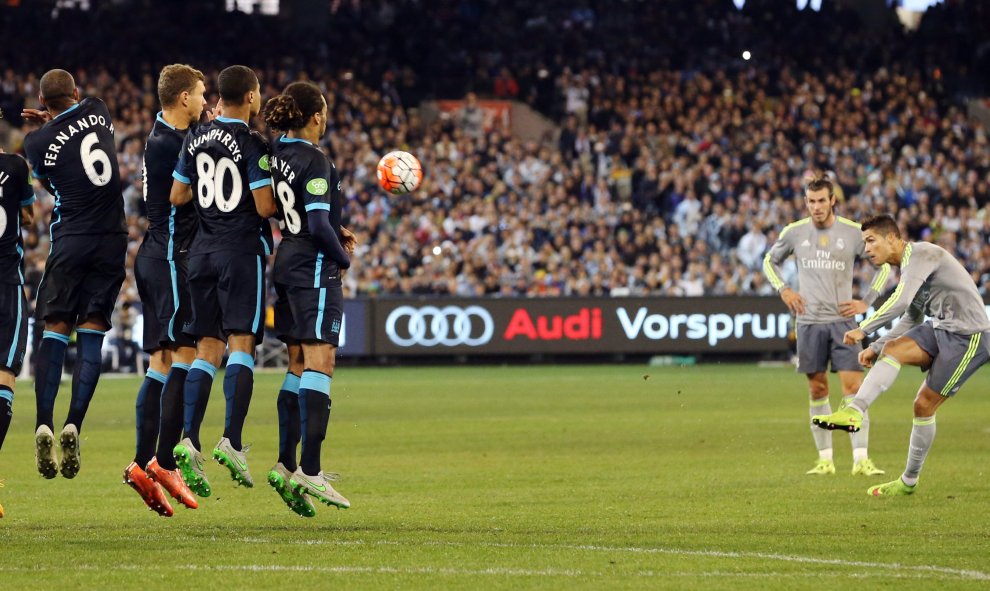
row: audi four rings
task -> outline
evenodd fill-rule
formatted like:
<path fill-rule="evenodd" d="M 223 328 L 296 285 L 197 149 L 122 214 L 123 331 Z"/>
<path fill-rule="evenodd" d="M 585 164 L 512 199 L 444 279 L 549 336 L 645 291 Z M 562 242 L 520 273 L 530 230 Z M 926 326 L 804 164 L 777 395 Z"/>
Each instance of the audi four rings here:
<path fill-rule="evenodd" d="M 402 347 L 420 346 L 429 347 L 440 345 L 450 347 L 462 345 L 475 347 L 489 343 L 494 333 L 494 322 L 490 313 L 482 307 L 474 305 L 463 308 L 456 306 L 447 306 L 440 308 L 433 306 L 416 307 L 405 305 L 397 308 L 390 313 L 386 321 L 385 329 L 388 337 L 396 345 Z"/>

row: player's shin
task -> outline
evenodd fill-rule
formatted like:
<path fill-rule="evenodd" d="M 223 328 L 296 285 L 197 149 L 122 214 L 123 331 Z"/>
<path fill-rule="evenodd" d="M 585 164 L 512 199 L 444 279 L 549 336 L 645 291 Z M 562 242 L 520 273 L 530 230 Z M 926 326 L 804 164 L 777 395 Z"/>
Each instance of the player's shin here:
<path fill-rule="evenodd" d="M 858 392 L 849 404 L 864 413 L 876 400 L 883 393 L 894 383 L 901 367 L 900 361 L 888 355 L 883 355 L 866 376 Z"/>
<path fill-rule="evenodd" d="M 210 394 L 216 371 L 216 367 L 203 359 L 196 359 L 192 364 L 185 381 L 183 397 L 184 404 L 183 419 L 183 428 L 185 433 L 197 450 L 202 450 L 200 439 L 200 427 L 204 418 Z"/>
<path fill-rule="evenodd" d="M 176 466 L 173 455 L 173 449 L 180 439 L 183 425 L 183 392 L 186 378 L 190 369 L 190 364 L 174 362 L 171 367 L 162 390 L 161 405 L 161 412 L 157 450 L 155 454 L 161 467 L 166 470 L 175 470 Z"/>
<path fill-rule="evenodd" d="M 868 458 L 869 427 L 870 423 L 869 415 L 869 411 L 864 411 L 863 414 L 862 424 L 859 431 L 854 432 L 850 432 L 850 439 L 853 455 L 853 459 L 854 463 L 859 462 Z M 850 404 L 855 396 L 849 395 L 844 397 L 845 404 Z"/>
<path fill-rule="evenodd" d="M 72 394 L 66 425 L 73 425 L 80 431 L 90 403 L 97 387 L 102 369 L 102 348 L 105 332 L 99 330 L 79 328 L 77 332 L 77 340 L 79 353 L 73 375 Z"/>
<path fill-rule="evenodd" d="M 936 431 L 936 421 L 934 415 L 930 417 L 914 417 L 906 466 L 901 480 L 909 486 L 913 486 L 917 483 L 921 469 L 934 440 Z"/>
<path fill-rule="evenodd" d="M 13 390 L 7 386 L 0 386 L 0 448 L 1 450 L 12 419 Z"/>
<path fill-rule="evenodd" d="M 238 451 L 243 450 L 242 435 L 243 427 L 249 407 L 253 391 L 254 375 L 253 376 L 254 360 L 250 354 L 244 352 L 236 351 L 230 354 L 227 364 L 223 387 L 226 400 L 226 413 L 225 428 L 223 436 L 229 439 L 232 447 Z"/>
<path fill-rule="evenodd" d="M 278 461 L 284 465 L 289 472 L 293 472 L 297 469 L 296 455 L 301 433 L 299 390 L 300 377 L 291 373 L 287 373 L 277 398 L 277 408 L 279 423 L 279 452 Z"/>
<path fill-rule="evenodd" d="M 300 381 L 299 401 L 302 429 L 302 450 L 300 466 L 305 474 L 316 475 L 321 471 L 320 458 L 322 443 L 325 439 L 330 412 L 331 402 L 330 393 L 332 380 L 330 376 L 314 370 L 305 370 Z"/>
<path fill-rule="evenodd" d="M 833 460 L 832 432 L 828 430 L 821 429 L 811 423 L 810 427 L 816 447 L 819 454 L 819 459 L 828 460 Z M 828 397 L 820 399 L 810 399 L 809 412 L 811 417 L 818 415 L 828 415 L 832 412 Z"/>
<path fill-rule="evenodd" d="M 69 336 L 49 331 L 45 331 L 38 350 L 34 355 L 35 363 L 35 386 L 37 417 L 36 428 L 45 425 L 52 429 L 54 428 L 53 411 L 61 379 L 66 350 L 69 340 Z"/>
<path fill-rule="evenodd" d="M 146 466 L 155 453 L 159 430 L 161 403 L 161 396 L 166 376 L 154 370 L 148 370 L 145 378 L 138 392 L 135 409 L 136 413 L 136 451 L 134 461 L 138 466 Z"/>

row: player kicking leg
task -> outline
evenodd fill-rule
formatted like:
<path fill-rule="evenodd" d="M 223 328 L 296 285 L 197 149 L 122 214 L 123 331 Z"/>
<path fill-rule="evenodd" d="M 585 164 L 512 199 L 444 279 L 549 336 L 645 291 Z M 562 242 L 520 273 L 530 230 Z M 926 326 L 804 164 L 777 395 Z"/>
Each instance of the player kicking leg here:
<path fill-rule="evenodd" d="M 845 407 L 834 413 L 814 417 L 813 422 L 823 429 L 858 430 L 862 428 L 865 413 L 877 398 L 893 384 L 903 364 L 920 367 L 929 371 L 915 399 L 913 407 L 914 416 L 906 468 L 899 479 L 867 489 L 869 495 L 878 497 L 910 495 L 914 492 L 921 469 L 934 440 L 936 410 L 948 398 L 955 395 L 968 378 L 990 358 L 990 325 L 982 298 L 968 271 L 952 254 L 937 245 L 921 242 L 908 243 L 901 239 L 898 226 L 891 216 L 878 216 L 863 222 L 862 229 L 866 251 L 874 264 L 887 263 L 901 267 L 901 276 L 897 287 L 886 303 L 856 328 L 844 334 L 844 343 L 860 343 L 866 336 L 893 320 L 898 320 L 887 334 L 860 354 L 860 362 L 867 367 L 873 366 L 856 395 Z M 927 313 L 938 320 L 924 320 Z"/>

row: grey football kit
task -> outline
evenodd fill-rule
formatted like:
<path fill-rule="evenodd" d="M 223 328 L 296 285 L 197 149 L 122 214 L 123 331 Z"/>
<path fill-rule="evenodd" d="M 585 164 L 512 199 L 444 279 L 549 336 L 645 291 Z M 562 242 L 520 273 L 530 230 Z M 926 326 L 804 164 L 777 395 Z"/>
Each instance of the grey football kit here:
<path fill-rule="evenodd" d="M 797 316 L 798 371 L 807 374 L 825 371 L 831 359 L 831 371 L 858 371 L 862 369 L 858 362 L 859 346 L 843 344 L 844 333 L 857 327 L 853 320 L 842 316 L 839 310 L 840 302 L 851 300 L 855 259 L 864 257 L 864 245 L 859 224 L 837 215 L 834 222 L 829 228 L 818 228 L 809 217 L 786 226 L 764 259 L 764 271 L 772 286 L 779 291 L 787 286 L 781 277 L 780 266 L 787 257 L 793 254 L 797 263 L 799 291 L 805 302 L 805 312 Z M 862 299 L 868 306 L 878 297 L 889 276 L 889 264 L 879 268 Z"/>
<path fill-rule="evenodd" d="M 906 245 L 901 262 L 901 279 L 892 295 L 875 313 L 860 324 L 860 328 L 868 334 L 897 319 L 891 331 L 871 346 L 878 354 L 886 342 L 903 335 L 913 340 L 934 359 L 926 380 L 930 388 L 944 396 L 952 396 L 972 374 L 990 358 L 990 323 L 984 303 L 971 276 L 954 256 L 939 246 L 924 242 L 913 242 Z"/>

